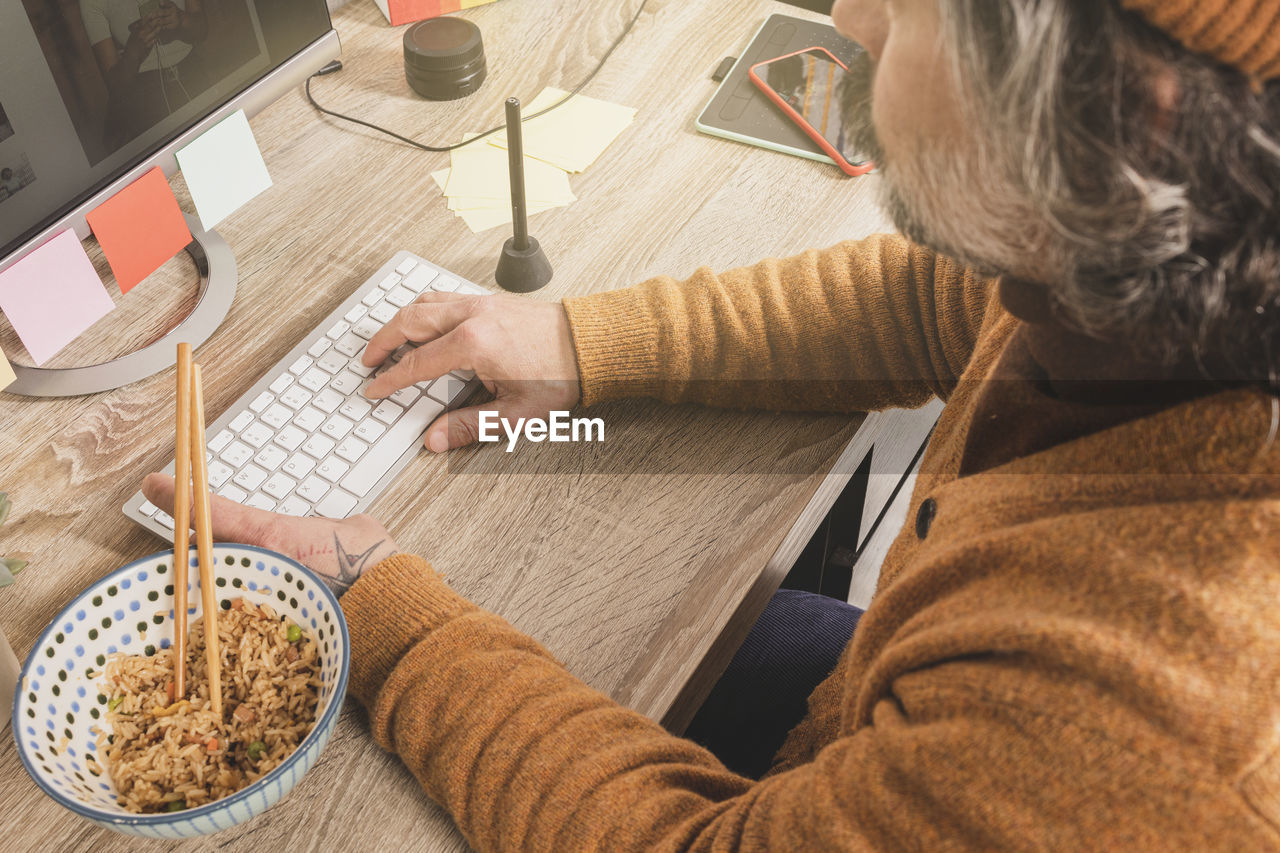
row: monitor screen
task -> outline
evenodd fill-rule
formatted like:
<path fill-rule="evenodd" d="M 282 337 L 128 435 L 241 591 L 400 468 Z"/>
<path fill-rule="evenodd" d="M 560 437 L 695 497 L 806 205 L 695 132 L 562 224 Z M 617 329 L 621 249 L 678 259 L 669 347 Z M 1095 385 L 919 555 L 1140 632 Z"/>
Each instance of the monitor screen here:
<path fill-rule="evenodd" d="M 95 192 L 141 162 L 329 31 L 331 26 L 325 0 L 5 0 L 0 6 L 0 258 Z"/>

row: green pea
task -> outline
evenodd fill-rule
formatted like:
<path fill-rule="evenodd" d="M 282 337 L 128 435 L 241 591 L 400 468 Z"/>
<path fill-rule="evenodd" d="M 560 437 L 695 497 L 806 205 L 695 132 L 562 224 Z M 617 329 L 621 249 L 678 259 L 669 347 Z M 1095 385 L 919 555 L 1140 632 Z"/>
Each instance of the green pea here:
<path fill-rule="evenodd" d="M 122 702 L 124 697 L 117 697 L 110 700 L 108 704 L 108 711 L 114 711 Z"/>
<path fill-rule="evenodd" d="M 300 627 L 296 625 L 290 625 L 287 630 L 287 640 L 291 643 L 298 642 L 302 637 L 302 631 Z"/>
<path fill-rule="evenodd" d="M 186 808 L 185 801 L 177 800 L 166 803 L 166 812 L 175 812 L 183 810 Z"/>
<path fill-rule="evenodd" d="M 254 741 L 249 744 L 247 751 L 248 757 L 252 760 L 257 760 L 266 747 L 265 743 L 261 741 Z"/>

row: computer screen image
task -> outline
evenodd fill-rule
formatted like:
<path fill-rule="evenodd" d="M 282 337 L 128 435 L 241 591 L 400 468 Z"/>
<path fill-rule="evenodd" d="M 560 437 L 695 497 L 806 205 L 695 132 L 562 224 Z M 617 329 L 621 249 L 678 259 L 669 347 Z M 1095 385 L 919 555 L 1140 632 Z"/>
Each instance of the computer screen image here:
<path fill-rule="evenodd" d="M 22 242 L 116 179 L 159 153 L 166 144 L 253 88 L 305 48 L 331 32 L 325 0 L 20 0 L 0 6 L 0 174 L 10 173 L 0 180 L 0 262 Z"/>

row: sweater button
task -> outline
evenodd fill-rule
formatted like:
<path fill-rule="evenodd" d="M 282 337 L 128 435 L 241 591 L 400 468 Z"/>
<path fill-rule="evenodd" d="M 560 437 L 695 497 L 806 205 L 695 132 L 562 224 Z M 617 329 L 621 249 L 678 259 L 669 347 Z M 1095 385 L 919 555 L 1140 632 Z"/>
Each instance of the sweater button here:
<path fill-rule="evenodd" d="M 935 499 L 931 498 L 927 498 L 920 505 L 917 513 L 915 526 L 917 535 L 920 540 L 924 540 L 927 536 L 937 512 L 937 504 Z"/>

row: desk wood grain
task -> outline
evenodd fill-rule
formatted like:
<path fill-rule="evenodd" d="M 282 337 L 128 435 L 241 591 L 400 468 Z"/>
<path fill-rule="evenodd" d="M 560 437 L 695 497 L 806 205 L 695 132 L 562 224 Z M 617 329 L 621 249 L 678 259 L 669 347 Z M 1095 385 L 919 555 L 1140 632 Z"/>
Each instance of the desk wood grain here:
<path fill-rule="evenodd" d="M 573 673 L 632 707 L 681 727 L 785 572 L 786 562 L 850 472 L 836 467 L 861 418 L 726 412 L 632 401 L 602 407 L 610 445 L 623 447 L 627 465 L 611 464 L 605 450 L 548 460 L 491 446 L 416 459 L 372 509 L 406 547 L 428 556 L 458 590 L 544 642 Z M 650 0 L 649 7 L 586 93 L 639 108 L 638 119 L 591 170 L 571 178 L 578 202 L 530 221 L 556 268 L 556 279 L 534 299 L 554 299 L 624 286 L 658 273 L 685 276 L 701 265 L 725 268 L 870 233 L 885 226 L 874 206 L 872 179 L 845 180 L 834 168 L 700 135 L 692 122 L 715 88 L 708 76 L 723 56 L 737 53 L 769 13 L 810 14 L 769 0 Z M 275 185 L 219 227 L 239 260 L 240 292 L 224 325 L 196 354 L 207 370 L 207 408 L 217 414 L 396 249 L 414 251 L 488 286 L 504 232 L 473 234 L 448 211 L 429 174 L 449 161 L 316 114 L 294 90 L 252 121 Z M 32 560 L 19 584 L 0 593 L 0 622 L 21 658 L 63 604 L 96 577 L 163 544 L 124 519 L 119 509 L 144 475 L 171 460 L 172 370 L 125 388 L 84 398 L 49 400 L 0 395 L 0 484 L 15 502 L 0 551 Z M 634 12 L 638 0 L 596 4 L 572 0 L 505 0 L 464 13 L 484 31 L 490 75 L 480 94 L 454 103 L 427 103 L 411 93 L 402 74 L 399 30 L 388 28 L 371 2 L 356 0 L 334 16 L 344 47 L 345 70 L 313 85 L 322 102 L 430 142 L 448 142 L 501 121 L 503 97 L 530 99 L 548 84 L 568 88 L 588 73 Z M 332 742 L 318 765 L 282 804 L 248 825 L 184 845 L 188 849 L 465 850 L 463 839 L 396 760 L 372 744 L 362 712 L 350 701 Z M 118 302 L 118 309 L 59 357 L 55 367 L 103 360 L 159 337 L 189 308 L 194 294 L 190 262 L 180 256 Z M 24 777 L 11 737 L 0 738 L 0 773 L 8 782 L 0 834 L 13 849 L 110 851 L 163 848 L 96 829 L 57 806 Z M 0 342 L 20 362 L 23 355 L 6 326 Z M 180 177 L 173 182 L 184 207 L 191 209 Z"/>

